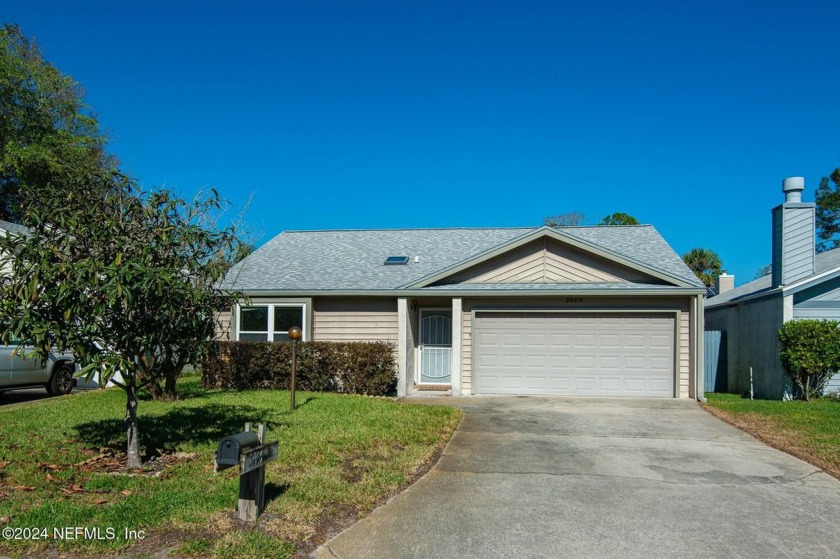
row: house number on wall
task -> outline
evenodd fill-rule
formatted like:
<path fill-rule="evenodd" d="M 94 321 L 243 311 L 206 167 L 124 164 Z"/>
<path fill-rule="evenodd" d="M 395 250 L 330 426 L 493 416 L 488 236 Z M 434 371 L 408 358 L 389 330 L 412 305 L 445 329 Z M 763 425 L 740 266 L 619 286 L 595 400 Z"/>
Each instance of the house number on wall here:
<path fill-rule="evenodd" d="M 583 302 L 583 298 L 581 297 L 567 297 L 566 300 L 567 303 L 581 303 Z"/>

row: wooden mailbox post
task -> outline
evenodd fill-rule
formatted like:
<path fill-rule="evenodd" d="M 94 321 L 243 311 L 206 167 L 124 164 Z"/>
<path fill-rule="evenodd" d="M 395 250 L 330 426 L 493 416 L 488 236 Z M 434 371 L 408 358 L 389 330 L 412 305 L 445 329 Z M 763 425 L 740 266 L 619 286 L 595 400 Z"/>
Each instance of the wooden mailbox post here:
<path fill-rule="evenodd" d="M 250 438 L 241 436 L 252 431 L 252 423 L 245 423 L 245 433 L 231 437 L 225 437 L 220 441 L 215 464 L 215 472 L 238 465 L 240 478 L 238 509 L 239 519 L 248 522 L 255 522 L 264 509 L 265 501 L 265 464 L 278 458 L 279 442 L 265 443 L 265 424 L 259 424 L 257 434 L 259 445 L 238 448 L 237 441 L 226 442 L 232 439 L 253 441 L 253 434 Z M 231 459 L 231 452 L 236 452 L 236 460 Z M 227 452 L 223 452 L 223 445 L 225 445 Z"/>

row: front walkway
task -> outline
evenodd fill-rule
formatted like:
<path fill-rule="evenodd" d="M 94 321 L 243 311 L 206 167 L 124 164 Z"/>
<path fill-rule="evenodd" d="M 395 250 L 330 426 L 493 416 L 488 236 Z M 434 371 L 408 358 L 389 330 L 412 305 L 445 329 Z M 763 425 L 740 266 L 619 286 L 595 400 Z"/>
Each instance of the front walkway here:
<path fill-rule="evenodd" d="M 803 462 L 768 447 L 704 412 L 694 401 L 547 398 L 533 397 L 471 397 L 429 401 L 463 407 L 466 416 L 437 466 L 416 484 L 315 552 L 316 557 L 362 558 L 535 557 L 835 557 L 840 549 L 840 482 Z"/>

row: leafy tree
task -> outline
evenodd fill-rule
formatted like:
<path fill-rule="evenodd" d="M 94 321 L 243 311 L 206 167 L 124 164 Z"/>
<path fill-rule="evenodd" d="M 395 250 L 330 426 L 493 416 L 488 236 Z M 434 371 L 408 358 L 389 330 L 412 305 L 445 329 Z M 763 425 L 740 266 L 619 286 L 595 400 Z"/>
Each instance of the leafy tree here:
<path fill-rule="evenodd" d="M 69 188 L 81 177 L 87 176 L 93 171 L 115 167 L 116 162 L 105 153 L 106 138 L 100 130 L 97 120 L 83 102 L 83 95 L 79 86 L 70 76 L 65 75 L 44 59 L 36 43 L 27 39 L 16 25 L 5 24 L 0 30 L 0 219 L 16 222 L 20 220 L 20 191 L 44 188 Z"/>
<path fill-rule="evenodd" d="M 701 248 L 694 248 L 682 255 L 684 262 L 707 287 L 713 287 L 716 278 L 723 272 L 720 257 L 712 250 Z"/>
<path fill-rule="evenodd" d="M 218 285 L 237 251 L 237 236 L 234 228 L 218 229 L 210 217 L 221 205 L 217 192 L 186 203 L 168 191 L 142 192 L 125 176 L 99 174 L 73 184 L 70 190 L 52 184 L 39 190 L 39 204 L 34 204 L 29 191 L 22 191 L 23 222 L 30 229 L 26 235 L 0 235 L 0 269 L 8 265 L 7 273 L 0 275 L 0 335 L 6 343 L 14 336 L 45 359 L 51 348 L 74 353 L 85 374 L 99 372 L 104 381 L 109 379 L 126 392 L 126 422 L 128 467 L 140 467 L 137 390 L 147 387 L 173 397 L 177 378 L 186 363 L 195 363 L 210 349 L 219 310 L 230 307 L 240 294 L 222 290 Z"/>
<path fill-rule="evenodd" d="M 578 212 L 567 212 L 567 213 L 544 217 L 544 225 L 554 228 L 561 227 L 582 225 L 585 220 L 585 214 Z"/>
<path fill-rule="evenodd" d="M 233 260 L 234 264 L 244 259 L 254 252 L 256 248 L 253 242 L 243 241 L 237 245 L 236 251 Z"/>
<path fill-rule="evenodd" d="M 616 212 L 603 218 L 599 225 L 617 226 L 618 225 L 638 225 L 639 223 L 634 217 L 628 214 L 620 212 Z"/>
<path fill-rule="evenodd" d="M 753 279 L 758 279 L 763 277 L 771 273 L 772 271 L 772 266 L 771 264 L 767 264 L 757 270 L 755 275 Z"/>
<path fill-rule="evenodd" d="M 816 193 L 816 224 L 818 241 L 816 250 L 823 252 L 840 246 L 840 168 L 836 168 L 828 177 L 823 177 Z"/>
<path fill-rule="evenodd" d="M 813 397 L 822 395 L 827 382 L 840 368 L 840 322 L 826 320 L 793 320 L 785 323 L 779 331 L 780 350 L 779 356 L 787 374 L 799 391 L 798 396 L 807 401 Z"/>

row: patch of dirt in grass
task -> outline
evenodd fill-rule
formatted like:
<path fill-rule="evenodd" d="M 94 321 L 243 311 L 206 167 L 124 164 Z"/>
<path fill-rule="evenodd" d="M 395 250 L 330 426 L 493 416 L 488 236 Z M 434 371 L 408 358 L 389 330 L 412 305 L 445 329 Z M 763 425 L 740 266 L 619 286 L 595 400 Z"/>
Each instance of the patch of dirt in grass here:
<path fill-rule="evenodd" d="M 840 464 L 834 461 L 827 460 L 808 446 L 798 443 L 801 434 L 791 429 L 780 426 L 762 414 L 754 413 L 737 413 L 729 412 L 707 404 L 700 404 L 704 409 L 716 417 L 742 430 L 768 445 L 809 463 L 821 469 L 833 477 L 840 479 Z"/>

